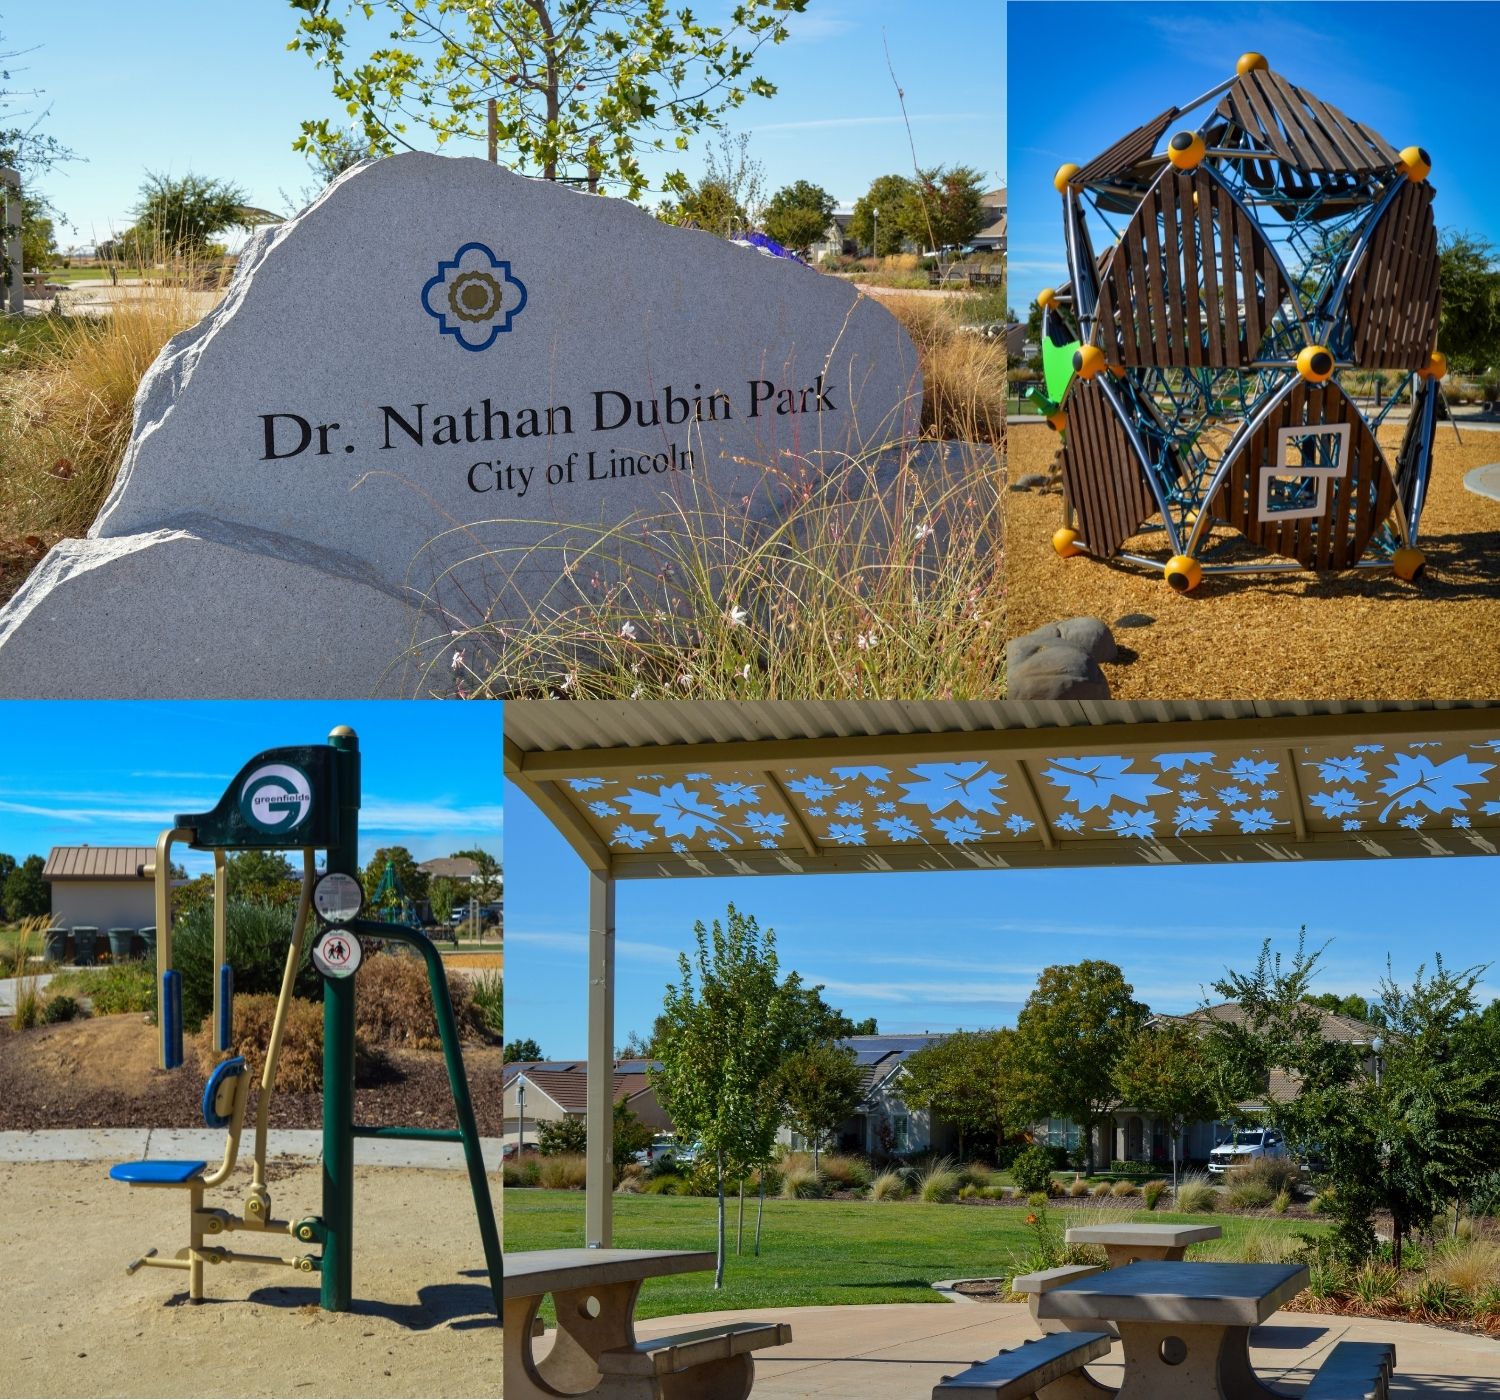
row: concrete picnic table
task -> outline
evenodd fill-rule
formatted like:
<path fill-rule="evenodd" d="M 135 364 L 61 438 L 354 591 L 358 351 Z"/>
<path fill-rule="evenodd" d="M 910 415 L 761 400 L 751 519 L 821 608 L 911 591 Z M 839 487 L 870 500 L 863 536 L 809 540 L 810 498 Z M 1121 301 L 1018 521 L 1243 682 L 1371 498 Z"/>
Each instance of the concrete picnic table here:
<path fill-rule="evenodd" d="M 1249 1331 L 1267 1319 L 1305 1286 L 1309 1275 L 1305 1265 L 1287 1265 L 1148 1261 L 1135 1263 L 1060 1285 L 1037 1298 L 1037 1314 L 1043 1318 L 1114 1323 L 1124 1352 L 1124 1378 L 1115 1400 L 1263 1400 L 1277 1394 L 1258 1380 L 1249 1362 Z"/>
<path fill-rule="evenodd" d="M 712 1251 L 678 1251 L 576 1248 L 509 1252 L 504 1259 L 503 1294 L 505 1351 L 503 1392 L 508 1400 L 554 1400 L 559 1395 L 588 1395 L 602 1380 L 597 1360 L 603 1351 L 635 1345 L 634 1307 L 644 1279 L 714 1269 L 716 1257 Z M 557 1327 L 553 1348 L 541 1361 L 535 1360 L 531 1348 L 539 1307 L 549 1293 L 556 1303 Z"/>
<path fill-rule="evenodd" d="M 1072 1227 L 1065 1231 L 1065 1242 L 1069 1244 L 1095 1244 L 1104 1247 L 1110 1268 L 1119 1268 L 1137 1261 L 1183 1260 L 1186 1247 L 1192 1243 L 1221 1238 L 1222 1231 L 1219 1225 L 1184 1226 L 1179 1225 L 1142 1223 L 1105 1226 Z"/>

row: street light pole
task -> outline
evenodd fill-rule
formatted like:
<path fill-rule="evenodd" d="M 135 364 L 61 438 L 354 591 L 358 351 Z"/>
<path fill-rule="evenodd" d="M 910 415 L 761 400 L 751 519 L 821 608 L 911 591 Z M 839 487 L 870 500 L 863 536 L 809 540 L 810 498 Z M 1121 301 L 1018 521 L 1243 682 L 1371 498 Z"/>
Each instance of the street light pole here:
<path fill-rule="evenodd" d="M 525 1101 L 524 1078 L 518 1084 L 517 1096 L 518 1100 L 518 1115 L 519 1119 L 517 1157 L 518 1163 L 524 1152 L 524 1130 L 525 1120 L 524 1107 Z"/>
<path fill-rule="evenodd" d="M 872 207 L 874 229 L 872 245 L 872 257 L 878 258 L 878 207 Z"/>

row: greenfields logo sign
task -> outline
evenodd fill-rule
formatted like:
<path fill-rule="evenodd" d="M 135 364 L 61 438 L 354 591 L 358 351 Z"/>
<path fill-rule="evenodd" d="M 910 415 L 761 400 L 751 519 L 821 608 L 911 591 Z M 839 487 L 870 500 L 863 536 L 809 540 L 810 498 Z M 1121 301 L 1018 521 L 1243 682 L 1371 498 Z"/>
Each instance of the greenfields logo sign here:
<path fill-rule="evenodd" d="M 260 766 L 250 773 L 242 787 L 239 800 L 241 814 L 253 828 L 268 833 L 285 833 L 293 831 L 303 824 L 311 811 L 312 801 L 311 781 L 306 773 L 291 764 L 275 763 Z"/>

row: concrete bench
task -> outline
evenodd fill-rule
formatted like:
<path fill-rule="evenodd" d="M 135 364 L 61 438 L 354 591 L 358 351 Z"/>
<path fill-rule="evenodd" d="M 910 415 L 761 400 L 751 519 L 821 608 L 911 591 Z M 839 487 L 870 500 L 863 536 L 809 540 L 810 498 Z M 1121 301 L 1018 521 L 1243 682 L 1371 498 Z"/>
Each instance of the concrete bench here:
<path fill-rule="evenodd" d="M 746 1400 L 753 1386 L 753 1350 L 784 1345 L 793 1339 L 788 1324 L 743 1322 L 669 1335 L 602 1352 L 596 1361 L 603 1380 L 596 1394 L 602 1397 L 668 1397 L 672 1400 Z"/>
<path fill-rule="evenodd" d="M 1059 1332 L 1028 1340 L 1015 1349 L 1008 1350 L 957 1375 L 945 1378 L 932 1389 L 932 1400 L 955 1400 L 959 1397 L 981 1397 L 985 1400 L 1016 1400 L 1036 1396 L 1046 1400 L 1077 1400 L 1082 1397 L 1100 1397 L 1113 1394 L 1107 1387 L 1100 1386 L 1083 1372 L 1084 1365 L 1109 1353 L 1114 1338 L 1102 1332 Z"/>
<path fill-rule="evenodd" d="M 1323 1363 L 1305 1393 L 1305 1400 L 1386 1400 L 1390 1378 L 1395 1366 L 1395 1349 L 1393 1343 L 1342 1341 L 1335 1346 Z"/>
<path fill-rule="evenodd" d="M 1028 1308 L 1043 1334 L 1107 1330 L 1101 1323 L 1084 1320 L 1044 1319 L 1038 1316 L 1039 1298 L 1050 1290 L 1072 1281 L 1103 1272 L 1103 1265 L 1068 1265 L 1018 1276 L 1011 1280 L 1011 1289 L 1014 1293 L 1028 1295 Z"/>

